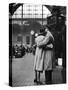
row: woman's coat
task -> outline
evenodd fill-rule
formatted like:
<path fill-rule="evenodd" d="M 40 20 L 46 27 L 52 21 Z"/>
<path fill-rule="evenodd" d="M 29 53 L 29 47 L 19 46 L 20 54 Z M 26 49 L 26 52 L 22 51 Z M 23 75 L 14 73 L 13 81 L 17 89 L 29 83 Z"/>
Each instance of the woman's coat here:
<path fill-rule="evenodd" d="M 41 47 L 39 46 L 46 45 L 49 41 L 51 37 L 54 41 L 54 39 L 51 33 L 48 31 L 46 36 L 43 36 L 41 35 L 36 38 L 35 41 L 37 45 L 35 56 L 34 67 L 35 70 L 39 71 L 48 70 L 52 70 L 52 66 L 53 54 L 53 49 L 49 50 L 43 50 L 42 48 L 38 48 Z M 51 42 L 51 44 L 46 46 L 46 47 L 53 48 L 53 44 Z"/>

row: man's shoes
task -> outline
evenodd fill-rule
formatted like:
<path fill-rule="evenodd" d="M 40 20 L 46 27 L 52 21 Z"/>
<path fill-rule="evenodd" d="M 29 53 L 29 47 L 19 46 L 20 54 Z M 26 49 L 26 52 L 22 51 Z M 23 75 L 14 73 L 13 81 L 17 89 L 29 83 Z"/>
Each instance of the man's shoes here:
<path fill-rule="evenodd" d="M 44 83 L 46 84 L 52 84 L 52 81 L 48 81 L 46 82 Z"/>

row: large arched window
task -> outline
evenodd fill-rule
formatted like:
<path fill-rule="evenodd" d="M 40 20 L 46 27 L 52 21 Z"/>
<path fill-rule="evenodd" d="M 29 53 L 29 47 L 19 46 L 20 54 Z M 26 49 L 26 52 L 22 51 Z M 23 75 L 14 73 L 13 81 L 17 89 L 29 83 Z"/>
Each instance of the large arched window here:
<path fill-rule="evenodd" d="M 43 8 L 42 5 L 38 5 L 38 4 L 23 4 L 23 6 L 21 6 L 14 12 L 14 15 L 12 16 L 12 18 L 42 18 L 43 17 L 43 18 L 47 18 L 48 15 L 51 15 L 51 12 L 48 10 L 48 8 L 47 8 L 43 5 Z M 42 13 L 43 13 L 43 16 L 42 16 Z M 43 11 L 43 12 L 42 12 Z M 23 15 L 22 15 L 23 14 Z"/>

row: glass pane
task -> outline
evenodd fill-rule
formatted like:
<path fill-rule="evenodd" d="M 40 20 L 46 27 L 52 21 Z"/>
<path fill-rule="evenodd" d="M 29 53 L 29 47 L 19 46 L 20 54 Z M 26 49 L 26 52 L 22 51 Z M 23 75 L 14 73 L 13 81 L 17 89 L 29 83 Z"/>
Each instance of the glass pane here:
<path fill-rule="evenodd" d="M 13 13 L 16 14 L 22 14 L 22 6 L 21 6 Z"/>
<path fill-rule="evenodd" d="M 22 18 L 22 15 L 16 15 L 16 18 Z"/>
<path fill-rule="evenodd" d="M 44 5 L 43 8 L 43 18 L 45 18 L 49 15 L 51 15 L 51 13 Z"/>
<path fill-rule="evenodd" d="M 42 5 L 38 5 L 28 4 L 24 4 L 23 7 L 23 18 L 42 18 Z M 22 6 L 21 6 L 14 12 L 14 16 L 13 14 L 12 18 L 22 18 Z M 43 18 L 45 18 L 49 15 L 51 15 L 50 11 L 44 6 L 43 7 Z"/>
<path fill-rule="evenodd" d="M 12 18 L 16 18 L 15 15 L 15 13 L 12 17 Z"/>

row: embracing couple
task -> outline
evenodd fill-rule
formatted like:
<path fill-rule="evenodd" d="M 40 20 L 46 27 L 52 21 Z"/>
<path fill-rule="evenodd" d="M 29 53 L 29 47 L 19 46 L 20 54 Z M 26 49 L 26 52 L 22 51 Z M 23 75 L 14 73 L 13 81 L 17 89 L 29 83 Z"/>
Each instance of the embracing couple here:
<path fill-rule="evenodd" d="M 35 39 L 36 45 L 37 45 L 35 55 L 34 67 L 35 73 L 35 77 L 34 82 L 41 84 L 39 83 L 41 83 L 40 80 L 40 75 L 44 70 L 45 74 L 45 83 L 47 84 L 51 84 L 52 80 L 52 63 L 54 59 L 54 49 L 53 51 L 54 43 L 53 45 L 54 41 L 54 38 L 52 34 L 49 30 L 49 27 L 44 28 L 46 29 L 40 29 L 40 33 L 39 34 Z"/>

